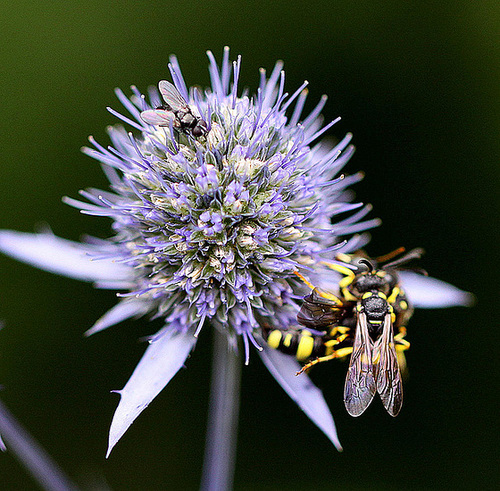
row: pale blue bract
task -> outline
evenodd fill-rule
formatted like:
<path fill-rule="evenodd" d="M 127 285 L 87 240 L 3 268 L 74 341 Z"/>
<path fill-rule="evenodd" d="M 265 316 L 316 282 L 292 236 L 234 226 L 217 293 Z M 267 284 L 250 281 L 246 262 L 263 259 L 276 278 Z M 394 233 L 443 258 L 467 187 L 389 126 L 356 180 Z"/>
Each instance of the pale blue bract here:
<path fill-rule="evenodd" d="M 254 97 L 238 88 L 241 59 L 231 63 L 226 48 L 220 68 L 209 52 L 211 88 L 202 92 L 187 88 L 175 56 L 169 66 L 173 82 L 194 113 L 207 123 L 208 135 L 196 139 L 173 128 L 148 125 L 141 117 L 141 112 L 155 109 L 161 100 L 154 89 L 146 99 L 134 86 L 130 99 L 117 89 L 117 95 L 131 117 L 114 112 L 133 132 L 119 125 L 108 129 L 113 146 L 105 148 L 91 138 L 92 147 L 84 152 L 101 163 L 110 183 L 110 190 L 87 189 L 81 192 L 86 202 L 69 198 L 65 201 L 87 214 L 112 218 L 114 235 L 107 240 L 91 239 L 86 243 L 74 243 L 47 233 L 31 234 L 9 231 L 0 231 L 0 251 L 51 272 L 94 283 L 96 287 L 118 290 L 120 299 L 86 334 L 95 333 L 129 318 L 147 315 L 165 319 L 165 327 L 151 339 L 149 347 L 124 389 L 111 426 L 108 453 L 139 414 L 176 374 L 196 344 L 197 334 L 206 325 L 225 332 L 234 348 L 242 344 L 248 362 L 250 343 L 259 349 L 264 363 L 283 388 L 340 450 L 340 445 L 332 417 L 322 395 L 306 375 L 294 376 L 300 367 L 293 358 L 265 347 L 258 333 L 262 322 L 283 329 L 296 324 L 296 313 L 305 289 L 292 272 L 321 270 L 318 262 L 333 250 L 347 252 L 357 250 L 369 240 L 363 231 L 379 224 L 377 219 L 363 220 L 372 207 L 350 202 L 348 186 L 362 179 L 360 173 L 345 177 L 339 174 L 353 152 L 349 134 L 335 145 L 315 143 L 336 121 L 323 126 L 321 114 L 326 98 L 304 119 L 301 112 L 307 95 L 306 82 L 288 97 L 281 62 L 277 63 L 268 79 L 261 69 L 260 85 Z M 468 303 L 467 294 L 441 282 L 409 273 L 401 276 L 405 290 L 415 306 L 434 307 Z"/>

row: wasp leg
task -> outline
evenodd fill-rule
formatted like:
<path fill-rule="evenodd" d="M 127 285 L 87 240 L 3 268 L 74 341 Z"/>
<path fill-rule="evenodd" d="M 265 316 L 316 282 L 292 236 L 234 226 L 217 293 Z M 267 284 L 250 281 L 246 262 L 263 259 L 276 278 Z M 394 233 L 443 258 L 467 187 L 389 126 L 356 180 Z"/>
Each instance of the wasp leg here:
<path fill-rule="evenodd" d="M 394 338 L 395 343 L 396 345 L 396 349 L 403 351 L 409 350 L 410 344 L 406 339 L 404 339 L 407 333 L 406 327 L 402 326 L 399 327 L 399 332 Z"/>
<path fill-rule="evenodd" d="M 336 263 L 332 263 L 327 261 L 321 261 L 321 265 L 322 264 L 335 271 L 345 276 L 339 281 L 338 285 L 342 293 L 343 300 L 348 302 L 352 302 L 358 300 L 352 294 L 347 287 L 353 282 L 356 276 L 354 271 L 342 265 Z M 336 257 L 339 258 L 340 255 Z"/>
<path fill-rule="evenodd" d="M 346 334 L 334 340 L 331 340 L 324 343 L 326 355 L 324 356 L 318 357 L 310 361 L 302 367 L 300 371 L 295 374 L 297 375 L 309 371 L 314 365 L 334 359 L 343 358 L 351 354 L 353 349 L 352 347 L 344 347 L 336 350 L 332 347 L 339 344 L 346 339 L 348 335 Z"/>
<path fill-rule="evenodd" d="M 401 374 L 404 380 L 408 380 L 409 372 L 407 366 L 406 357 L 404 351 L 408 350 L 411 344 L 404 338 L 406 335 L 406 327 L 400 326 L 398 334 L 394 337 L 397 359 Z"/>
<path fill-rule="evenodd" d="M 333 294 L 327 292 L 323 292 L 319 290 L 302 275 L 297 272 L 293 272 L 297 276 L 310 288 L 319 296 L 331 302 L 338 307 L 342 307 L 345 305 L 340 298 Z"/>
<path fill-rule="evenodd" d="M 322 260 L 324 261 L 319 262 L 324 265 L 330 269 L 340 273 L 346 276 L 354 278 L 355 274 L 353 270 L 346 267 L 340 264 Z"/>
<path fill-rule="evenodd" d="M 337 358 L 337 354 L 334 350 L 330 355 L 319 357 L 309 362 L 305 365 L 303 366 L 301 370 L 296 373 L 296 377 L 297 376 L 307 371 L 313 366 L 319 363 L 331 360 Z"/>

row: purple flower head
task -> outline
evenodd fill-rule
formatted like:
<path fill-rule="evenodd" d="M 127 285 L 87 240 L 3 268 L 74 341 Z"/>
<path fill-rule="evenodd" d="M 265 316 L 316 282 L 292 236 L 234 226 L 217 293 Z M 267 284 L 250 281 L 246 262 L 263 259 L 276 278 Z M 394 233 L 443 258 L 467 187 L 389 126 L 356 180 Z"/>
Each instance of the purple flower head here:
<path fill-rule="evenodd" d="M 307 92 L 304 85 L 290 96 L 284 92 L 284 73 L 279 62 L 267 80 L 263 70 L 259 89 L 254 97 L 238 93 L 240 59 L 230 65 L 227 49 L 220 69 L 210 53 L 211 88 L 202 95 L 186 86 L 175 58 L 171 59 L 170 69 L 174 83 L 160 82 L 160 91 L 167 105 L 156 109 L 160 96 L 153 90 L 149 101 L 134 88 L 130 99 L 118 91 L 118 96 L 134 120 L 113 111 L 124 122 L 138 130 L 139 134 L 128 133 L 121 126 L 109 129 L 114 146 L 107 149 L 92 140 L 93 149 L 85 149 L 86 153 L 104 164 L 111 182 L 111 193 L 93 189 L 81 192 L 90 204 L 67 198 L 68 203 L 89 214 L 110 216 L 114 221 L 115 235 L 106 242 L 114 247 L 108 258 L 129 265 L 134 269 L 126 299 L 154 315 L 160 313 L 167 318 L 174 305 L 182 304 L 190 313 L 182 330 L 193 328 L 196 333 L 207 322 L 215 323 L 231 337 L 244 333 L 253 340 L 253 332 L 259 325 L 257 319 L 268 319 L 275 310 L 276 298 L 270 287 L 277 280 L 297 285 L 293 272 L 339 242 L 339 238 L 378 224 L 378 220 L 360 221 L 370 208 L 346 203 L 345 187 L 361 177 L 339 179 L 338 174 L 352 152 L 347 135 L 334 149 L 313 142 L 335 122 L 323 126 L 320 112 L 324 104 L 324 98 L 308 117 L 301 119 L 301 112 Z M 183 107 L 208 130 L 198 137 L 183 127 L 177 107 Z M 252 328 L 240 329 L 241 323 L 228 321 L 234 309 L 245 313 Z M 330 219 L 333 212 L 347 212 L 354 207 L 361 209 L 333 226 Z M 210 295 L 218 299 L 207 306 L 202 300 Z M 358 244 L 366 238 L 356 238 Z"/>
<path fill-rule="evenodd" d="M 83 151 L 101 164 L 110 182 L 109 191 L 90 188 L 80 192 L 85 202 L 66 197 L 65 201 L 85 214 L 111 218 L 113 235 L 106 240 L 91 239 L 85 244 L 72 243 L 48 234 L 24 234 L 6 231 L 0 233 L 0 249 L 17 258 L 53 272 L 93 282 L 99 287 L 119 290 L 120 301 L 86 333 L 95 333 L 129 318 L 146 315 L 165 319 L 165 327 L 152 338 L 145 354 L 124 389 L 111 426 L 109 452 L 136 417 L 170 381 L 194 347 L 201 328 L 213 327 L 227 335 L 235 349 L 242 345 L 248 362 L 250 345 L 256 346 L 268 368 L 288 393 L 340 449 L 333 420 L 319 390 L 313 386 L 307 376 L 295 377 L 298 366 L 294 359 L 266 349 L 258 331 L 263 324 L 284 328 L 296 322 L 297 302 L 305 289 L 293 272 L 312 269 L 331 250 L 351 252 L 366 244 L 368 235 L 358 233 L 380 224 L 377 219 L 363 220 L 372 207 L 351 202 L 347 187 L 363 178 L 361 172 L 347 177 L 339 174 L 353 152 L 350 133 L 333 146 L 318 141 L 338 120 L 324 125 L 321 113 L 326 100 L 324 96 L 308 116 L 301 114 L 307 95 L 306 82 L 291 94 L 285 93 L 285 76 L 279 61 L 269 75 L 262 69 L 259 87 L 253 96 L 238 87 L 241 59 L 230 62 L 227 48 L 220 67 L 209 52 L 211 87 L 201 92 L 186 85 L 175 56 L 169 65 L 173 83 L 160 82 L 160 94 L 153 88 L 146 97 L 133 86 L 130 98 L 118 89 L 116 93 L 129 115 L 109 110 L 126 124 L 108 128 L 112 146 L 106 147 L 90 138 L 91 147 Z"/>

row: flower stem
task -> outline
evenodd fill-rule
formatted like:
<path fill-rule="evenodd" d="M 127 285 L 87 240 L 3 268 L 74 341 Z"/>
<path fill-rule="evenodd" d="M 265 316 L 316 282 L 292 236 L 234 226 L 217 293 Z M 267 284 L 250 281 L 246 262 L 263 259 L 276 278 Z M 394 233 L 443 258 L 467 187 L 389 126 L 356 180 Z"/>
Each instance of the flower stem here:
<path fill-rule="evenodd" d="M 19 461 L 39 484 L 41 488 L 47 491 L 76 491 L 78 488 L 66 478 L 57 465 L 47 453 L 41 448 L 21 425 L 16 420 L 0 400 L 0 432 L 6 444 L 7 450 L 13 453 Z"/>
<path fill-rule="evenodd" d="M 228 336 L 214 328 L 214 347 L 212 369 L 210 401 L 206 442 L 201 488 L 202 491 L 227 491 L 232 489 L 236 451 L 236 447 L 238 423 L 240 382 L 241 374 L 241 357 L 229 344 Z"/>

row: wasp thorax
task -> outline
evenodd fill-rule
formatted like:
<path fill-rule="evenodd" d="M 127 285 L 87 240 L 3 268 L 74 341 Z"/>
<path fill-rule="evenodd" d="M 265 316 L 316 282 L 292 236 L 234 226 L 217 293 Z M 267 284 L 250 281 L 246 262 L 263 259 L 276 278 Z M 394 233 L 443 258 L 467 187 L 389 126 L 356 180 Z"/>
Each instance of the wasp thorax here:
<path fill-rule="evenodd" d="M 383 298 L 376 294 L 374 294 L 366 298 L 362 299 L 361 304 L 363 310 L 366 314 L 369 321 L 378 320 L 382 320 L 388 312 L 388 304 L 387 300 Z"/>

